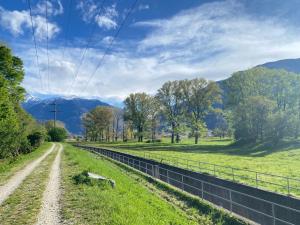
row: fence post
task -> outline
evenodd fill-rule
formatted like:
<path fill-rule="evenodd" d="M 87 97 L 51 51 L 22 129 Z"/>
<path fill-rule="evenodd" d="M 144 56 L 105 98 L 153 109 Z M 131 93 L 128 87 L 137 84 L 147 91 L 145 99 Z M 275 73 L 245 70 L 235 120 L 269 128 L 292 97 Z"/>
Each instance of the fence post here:
<path fill-rule="evenodd" d="M 290 195 L 290 182 L 288 176 L 287 178 L 287 183 L 288 195 Z"/>
<path fill-rule="evenodd" d="M 256 171 L 256 188 L 258 188 L 258 173 Z"/>
<path fill-rule="evenodd" d="M 201 183 L 201 197 L 203 200 L 203 193 L 204 189 L 203 191 L 204 185 L 202 181 Z"/>
<path fill-rule="evenodd" d="M 230 204 L 230 212 L 232 212 L 232 199 L 231 190 L 229 190 Z"/>
<path fill-rule="evenodd" d="M 276 220 L 275 213 L 274 205 L 272 202 L 272 210 L 273 224 L 275 225 L 276 224 Z"/>
<path fill-rule="evenodd" d="M 214 163 L 214 176 L 216 176 L 216 165 Z"/>
<path fill-rule="evenodd" d="M 169 170 L 167 170 L 167 183 L 169 183 Z"/>
<path fill-rule="evenodd" d="M 183 175 L 181 173 L 181 180 L 182 186 L 182 190 L 184 190 Z"/>

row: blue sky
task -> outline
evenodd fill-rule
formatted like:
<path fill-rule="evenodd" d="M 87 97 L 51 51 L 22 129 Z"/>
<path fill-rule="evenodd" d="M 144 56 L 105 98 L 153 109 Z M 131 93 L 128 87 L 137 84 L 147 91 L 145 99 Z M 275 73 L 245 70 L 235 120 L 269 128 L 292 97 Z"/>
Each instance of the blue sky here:
<path fill-rule="evenodd" d="M 299 26 L 300 16 L 299 12 L 300 0 L 227 0 L 221 1 L 185 0 L 139 0 L 119 34 L 103 60 L 103 55 L 131 6 L 135 0 L 70 0 L 31 0 L 34 27 L 36 36 L 39 63 L 37 67 L 31 29 L 31 25 L 28 7 L 26 0 L 0 0 L 0 40 L 6 43 L 13 49 L 14 53 L 23 59 L 25 67 L 26 76 L 23 84 L 30 94 L 40 96 L 60 95 L 65 96 L 94 97 L 113 102 L 122 101 L 129 93 L 142 91 L 150 93 L 154 93 L 165 81 L 179 79 L 202 77 L 213 80 L 218 80 L 226 78 L 235 71 L 247 69 L 259 64 L 280 59 L 300 57 L 300 33 Z M 49 67 L 47 53 L 47 25 L 48 27 L 48 45 Z M 46 20 L 46 5 L 47 3 L 48 19 Z"/>

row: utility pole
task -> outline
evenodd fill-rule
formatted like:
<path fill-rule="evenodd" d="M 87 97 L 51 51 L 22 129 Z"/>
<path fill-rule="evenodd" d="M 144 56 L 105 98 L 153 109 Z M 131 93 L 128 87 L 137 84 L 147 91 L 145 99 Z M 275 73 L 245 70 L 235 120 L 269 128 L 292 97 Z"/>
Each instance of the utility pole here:
<path fill-rule="evenodd" d="M 56 127 L 57 113 L 58 112 L 59 112 L 57 109 L 57 104 L 55 100 L 52 104 L 49 104 L 54 106 L 54 109 L 51 111 L 50 112 L 54 113 L 54 125 L 53 123 L 55 129 Z"/>

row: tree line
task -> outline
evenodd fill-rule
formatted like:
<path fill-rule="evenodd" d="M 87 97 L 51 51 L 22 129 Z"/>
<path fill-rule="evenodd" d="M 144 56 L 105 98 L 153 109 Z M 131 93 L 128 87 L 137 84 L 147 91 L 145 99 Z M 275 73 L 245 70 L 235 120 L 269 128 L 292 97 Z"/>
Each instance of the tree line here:
<path fill-rule="evenodd" d="M 122 117 L 118 117 L 122 123 L 122 132 L 123 140 L 127 140 L 130 135 L 137 138 L 139 142 L 143 142 L 145 135 L 152 141 L 156 140 L 159 127 L 164 126 L 166 131 L 170 133 L 171 143 L 180 142 L 180 136 L 185 129 L 190 129 L 191 133 L 197 144 L 202 132 L 206 130 L 206 126 L 204 120 L 206 115 L 211 112 L 216 111 L 212 104 L 221 103 L 221 90 L 214 81 L 210 81 L 200 78 L 190 80 L 168 81 L 158 90 L 157 94 L 153 96 L 145 93 L 132 93 L 124 100 L 124 107 L 121 113 Z M 94 141 L 99 140 L 99 137 L 106 136 L 106 142 L 110 140 L 110 129 L 115 137 L 118 133 L 113 128 L 116 121 L 113 116 L 115 109 L 107 107 L 99 107 L 86 114 L 83 119 L 87 138 Z M 100 140 L 104 140 L 102 137 Z"/>
<path fill-rule="evenodd" d="M 125 141 L 134 138 L 141 142 L 146 138 L 152 142 L 157 141 L 157 134 L 163 132 L 170 136 L 171 143 L 180 142 L 181 136 L 188 133 L 189 137 L 193 137 L 196 145 L 199 141 L 199 137 L 207 135 L 207 123 L 209 116 L 213 122 L 213 135 L 221 137 L 233 136 L 236 141 L 248 143 L 264 142 L 269 141 L 276 143 L 285 138 L 298 138 L 300 134 L 300 91 L 300 75 L 282 70 L 270 69 L 262 67 L 256 67 L 251 69 L 235 73 L 229 78 L 218 83 L 201 78 L 170 81 L 164 83 L 154 96 L 146 93 L 131 93 L 124 101 L 124 106 L 122 110 L 109 107 L 98 107 L 85 115 L 83 119 L 87 139 L 95 141 L 115 141 L 121 138 Z"/>
<path fill-rule="evenodd" d="M 55 129 L 54 128 L 38 122 L 34 119 L 26 112 L 22 109 L 21 104 L 25 98 L 26 91 L 21 85 L 25 75 L 22 60 L 18 57 L 13 55 L 10 49 L 3 44 L 0 44 L 0 159 L 10 157 L 15 157 L 21 154 L 29 153 L 41 145 L 45 140 L 54 141 L 53 137 L 66 137 L 65 130 L 61 132 L 61 128 Z"/>

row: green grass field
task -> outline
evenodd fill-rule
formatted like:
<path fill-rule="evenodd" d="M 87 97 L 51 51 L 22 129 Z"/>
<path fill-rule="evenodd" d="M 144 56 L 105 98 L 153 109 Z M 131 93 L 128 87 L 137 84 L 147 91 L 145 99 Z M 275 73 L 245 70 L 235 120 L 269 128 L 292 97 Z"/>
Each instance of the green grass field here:
<path fill-rule="evenodd" d="M 193 160 L 198 162 L 188 162 L 189 169 L 199 170 L 200 166 L 200 171 L 228 179 L 248 184 L 262 188 L 278 192 L 288 194 L 287 188 L 265 182 L 275 183 L 284 186 L 290 186 L 290 194 L 300 196 L 300 191 L 291 187 L 296 187 L 300 189 L 300 181 L 286 180 L 288 179 L 266 176 L 268 175 L 258 174 L 258 183 L 256 183 L 256 174 L 251 172 L 236 170 L 232 172 L 232 168 L 226 168 L 205 164 L 206 163 L 211 163 L 227 167 L 235 167 L 235 168 L 255 171 L 294 178 L 300 180 L 300 141 L 288 141 L 280 143 L 275 147 L 270 145 L 240 146 L 235 145 L 230 139 L 207 138 L 201 140 L 200 144 L 196 145 L 192 144 L 193 140 L 185 140 L 181 143 L 177 144 L 170 144 L 169 141 L 164 139 L 162 143 L 138 143 L 134 142 L 124 143 L 120 142 L 116 143 L 98 144 L 93 143 L 92 145 L 100 146 L 126 152 L 144 157 L 145 156 L 159 161 L 163 158 L 165 163 L 169 163 L 183 167 L 187 167 L 187 160 Z M 205 162 L 199 164 L 198 161 Z"/>
<path fill-rule="evenodd" d="M 107 224 L 111 225 L 118 224 L 126 225 L 137 224 L 141 225 L 178 224 L 244 224 L 216 209 L 191 197 L 185 196 L 180 192 L 172 191 L 162 184 L 160 185 L 151 183 L 142 175 L 124 166 L 117 164 L 88 152 L 65 144 L 62 165 L 62 178 L 63 196 L 61 200 L 63 221 L 67 224 Z M 76 184 L 73 178 L 85 170 L 87 170 L 115 180 L 116 184 L 115 188 L 108 186 L 91 185 L 83 183 Z"/>

